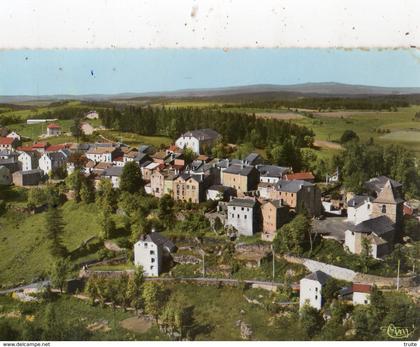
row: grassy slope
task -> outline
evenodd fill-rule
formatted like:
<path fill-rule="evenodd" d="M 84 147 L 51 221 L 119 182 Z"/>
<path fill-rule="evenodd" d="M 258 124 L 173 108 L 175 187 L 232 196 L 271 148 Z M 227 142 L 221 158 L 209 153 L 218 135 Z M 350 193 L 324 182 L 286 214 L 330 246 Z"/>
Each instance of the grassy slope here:
<path fill-rule="evenodd" d="M 0 240 L 2 241 L 0 244 L 0 282 L 6 286 L 23 281 L 30 281 L 48 271 L 52 260 L 48 250 L 48 244 L 45 235 L 45 212 L 34 215 L 25 214 L 11 210 L 1 217 Z M 94 235 L 98 235 L 100 226 L 97 220 L 97 208 L 93 205 L 75 206 L 74 202 L 71 201 L 64 204 L 62 208 L 65 227 L 63 238 L 64 245 L 70 250 L 74 249 L 83 241 Z"/>
<path fill-rule="evenodd" d="M 145 144 L 152 145 L 158 147 L 163 144 L 166 145 L 170 145 L 173 141 L 167 137 L 159 136 L 146 136 L 133 133 L 114 131 L 104 130 L 106 131 L 100 131 L 98 132 L 107 138 L 112 140 L 116 140 L 121 141 L 125 143 L 132 146 L 137 146 L 141 144 Z"/>

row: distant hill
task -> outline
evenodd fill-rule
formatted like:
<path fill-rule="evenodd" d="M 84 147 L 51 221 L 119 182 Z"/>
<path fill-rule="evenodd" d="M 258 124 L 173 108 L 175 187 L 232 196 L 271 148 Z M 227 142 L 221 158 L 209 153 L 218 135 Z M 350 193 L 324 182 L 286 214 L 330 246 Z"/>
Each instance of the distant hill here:
<path fill-rule="evenodd" d="M 316 97 L 352 97 L 375 96 L 392 96 L 413 95 L 420 94 L 420 88 L 388 87 L 384 87 L 360 85 L 354 85 L 331 82 L 325 82 L 323 83 L 311 83 L 287 85 L 263 84 L 217 88 L 193 89 L 139 93 L 101 94 L 79 95 L 44 95 L 36 96 L 30 95 L 0 96 L 0 103 L 9 103 L 29 101 L 42 101 L 69 100 L 73 99 L 94 101 L 153 98 L 168 98 L 172 99 L 177 98 L 211 98 L 246 95 L 248 97 L 254 95 L 261 95 L 265 94 L 269 97 L 301 97 L 305 96 Z"/>

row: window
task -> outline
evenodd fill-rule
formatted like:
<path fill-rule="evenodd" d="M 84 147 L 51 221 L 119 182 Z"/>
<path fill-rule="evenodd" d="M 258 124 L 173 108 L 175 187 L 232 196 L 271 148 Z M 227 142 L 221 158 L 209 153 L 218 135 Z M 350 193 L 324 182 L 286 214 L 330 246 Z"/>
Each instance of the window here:
<path fill-rule="evenodd" d="M 244 219 L 247 219 L 247 215 L 246 216 L 245 214 Z"/>
<path fill-rule="evenodd" d="M 154 268 L 154 266 L 150 266 L 150 270 L 153 270 Z"/>
<path fill-rule="evenodd" d="M 386 213 L 386 205 L 382 205 L 381 211 L 383 212 L 381 213 Z"/>
<path fill-rule="evenodd" d="M 241 210 L 244 211 L 244 208 L 242 206 Z"/>
<path fill-rule="evenodd" d="M 319 299 L 318 298 L 317 294 L 316 296 L 315 294 L 315 300 Z"/>
<path fill-rule="evenodd" d="M 237 218 L 240 219 L 240 215 L 238 214 L 237 213 Z"/>
<path fill-rule="evenodd" d="M 144 247 L 146 247 L 147 249 L 148 245 L 147 243 L 146 243 L 144 243 Z"/>
<path fill-rule="evenodd" d="M 234 218 L 234 214 L 233 213 L 231 214 L 232 218 Z"/>
<path fill-rule="evenodd" d="M 368 300 L 364 300 L 364 304 L 368 304 Z"/>
<path fill-rule="evenodd" d="M 318 287 L 317 288 L 316 286 L 315 291 L 318 292 Z"/>
<path fill-rule="evenodd" d="M 150 255 L 154 255 L 155 254 L 154 250 L 150 250 Z"/>
<path fill-rule="evenodd" d="M 155 258 L 151 258 L 151 263 L 154 263 L 155 262 Z"/>
<path fill-rule="evenodd" d="M 370 209 L 370 204 L 367 204 L 367 209 Z"/>
<path fill-rule="evenodd" d="M 234 212 L 236 209 L 236 207 L 233 207 Z"/>

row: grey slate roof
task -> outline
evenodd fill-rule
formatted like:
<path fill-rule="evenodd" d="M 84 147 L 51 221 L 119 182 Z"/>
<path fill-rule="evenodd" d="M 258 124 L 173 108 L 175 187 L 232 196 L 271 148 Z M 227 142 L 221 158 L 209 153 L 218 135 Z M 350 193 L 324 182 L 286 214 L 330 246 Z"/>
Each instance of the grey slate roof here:
<path fill-rule="evenodd" d="M 289 192 L 296 193 L 302 189 L 302 187 L 312 187 L 315 185 L 314 184 L 301 180 L 295 180 L 289 181 L 283 180 L 279 180 L 275 185 L 276 190 L 284 192 Z"/>
<path fill-rule="evenodd" d="M 121 176 L 121 175 L 123 171 L 123 167 L 119 167 L 115 166 L 104 170 L 102 174 L 104 176 Z"/>
<path fill-rule="evenodd" d="M 49 152 L 45 154 L 51 159 L 51 161 L 67 160 L 67 156 L 61 151 L 57 151 L 59 152 Z"/>
<path fill-rule="evenodd" d="M 141 145 L 140 147 L 139 145 L 138 151 L 142 153 L 145 153 L 152 148 L 151 147 L 150 145 Z"/>
<path fill-rule="evenodd" d="M 212 129 L 207 128 L 205 129 L 198 129 L 186 132 L 187 133 L 182 134 L 183 137 L 194 137 L 200 140 L 212 140 L 217 139 L 221 135 Z"/>
<path fill-rule="evenodd" d="M 281 178 L 286 172 L 290 170 L 291 169 L 287 167 L 283 167 L 272 165 L 257 165 L 256 168 L 260 173 L 261 177 L 276 177 Z"/>
<path fill-rule="evenodd" d="M 394 230 L 394 223 L 386 216 L 380 216 L 375 218 L 364 221 L 356 225 L 350 227 L 351 231 L 363 233 L 374 233 L 379 236 L 380 236 Z"/>
<path fill-rule="evenodd" d="M 174 243 L 159 233 L 157 232 L 152 232 L 146 235 L 145 241 L 152 242 L 165 248 L 170 252 L 176 251 L 176 247 Z"/>
<path fill-rule="evenodd" d="M 353 198 L 348 201 L 348 203 L 347 203 L 349 207 L 353 207 L 356 208 L 362 205 L 368 199 L 372 200 L 373 199 L 369 196 L 363 195 L 355 195 Z"/>
<path fill-rule="evenodd" d="M 379 177 L 372 178 L 369 180 L 365 182 L 364 187 L 369 190 L 374 191 L 378 194 L 382 189 L 388 180 L 390 181 L 392 187 L 395 188 L 401 188 L 402 184 L 386 176 L 377 176 Z"/>
<path fill-rule="evenodd" d="M 305 277 L 305 279 L 308 279 L 317 281 L 321 283 L 321 285 L 324 285 L 330 277 L 330 276 L 323 272 L 318 270 L 312 273 Z"/>
<path fill-rule="evenodd" d="M 41 176 L 43 175 L 43 171 L 40 169 L 32 169 L 34 170 L 20 171 L 16 172 L 22 175 L 22 176 L 29 175 L 40 174 Z"/>
<path fill-rule="evenodd" d="M 234 164 L 224 170 L 224 174 L 225 173 L 237 174 L 243 176 L 247 176 L 254 170 L 254 166 L 250 166 L 240 165 Z"/>
<path fill-rule="evenodd" d="M 256 201 L 253 199 L 249 199 L 233 198 L 228 204 L 228 206 L 243 207 L 254 208 L 256 205 Z"/>
<path fill-rule="evenodd" d="M 252 165 L 254 165 L 255 161 L 256 161 L 262 157 L 257 153 L 250 153 L 244 160 L 247 164 Z"/>

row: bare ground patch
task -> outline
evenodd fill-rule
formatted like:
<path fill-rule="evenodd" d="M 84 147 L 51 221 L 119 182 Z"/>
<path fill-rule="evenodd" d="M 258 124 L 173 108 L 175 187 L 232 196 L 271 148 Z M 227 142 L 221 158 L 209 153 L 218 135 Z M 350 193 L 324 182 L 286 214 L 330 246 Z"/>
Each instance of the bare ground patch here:
<path fill-rule="evenodd" d="M 120 322 L 120 324 L 123 328 L 136 333 L 144 333 L 148 331 L 152 326 L 152 322 L 150 320 L 143 317 L 139 317 L 135 316 L 136 317 L 131 317 L 124 320 Z"/>
<path fill-rule="evenodd" d="M 275 112 L 271 113 L 269 112 L 265 112 L 263 113 L 257 113 L 255 114 L 257 118 L 273 119 L 288 120 L 301 119 L 305 117 L 301 115 L 296 113 L 290 112 Z"/>
<path fill-rule="evenodd" d="M 374 116 L 390 114 L 395 114 L 395 112 L 387 111 L 337 111 L 333 111 L 331 112 L 313 112 L 313 115 L 317 117 L 336 118 L 348 118 L 354 116 Z"/>
<path fill-rule="evenodd" d="M 332 149 L 336 149 L 340 150 L 344 148 L 339 144 L 334 142 L 323 140 L 315 140 L 314 142 L 314 146 L 322 148 Z"/>

